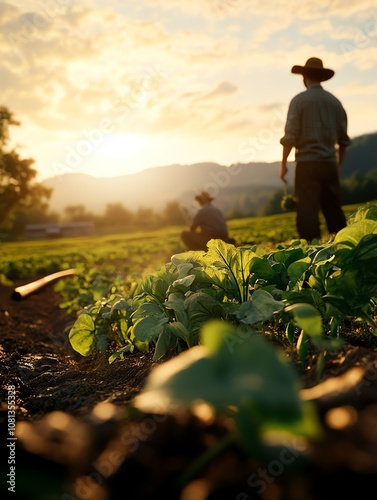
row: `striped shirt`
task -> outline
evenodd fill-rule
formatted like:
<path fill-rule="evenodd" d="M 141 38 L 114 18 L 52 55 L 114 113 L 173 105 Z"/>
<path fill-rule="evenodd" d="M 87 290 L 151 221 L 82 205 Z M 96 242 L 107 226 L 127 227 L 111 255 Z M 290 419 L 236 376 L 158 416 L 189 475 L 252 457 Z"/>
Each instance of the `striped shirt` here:
<path fill-rule="evenodd" d="M 307 90 L 295 96 L 290 102 L 285 129 L 285 134 L 280 141 L 281 145 L 295 147 L 295 161 L 336 161 L 336 145 L 348 146 L 351 142 L 347 132 L 347 115 L 340 101 L 332 94 L 324 90 L 318 82 L 309 86 Z"/>

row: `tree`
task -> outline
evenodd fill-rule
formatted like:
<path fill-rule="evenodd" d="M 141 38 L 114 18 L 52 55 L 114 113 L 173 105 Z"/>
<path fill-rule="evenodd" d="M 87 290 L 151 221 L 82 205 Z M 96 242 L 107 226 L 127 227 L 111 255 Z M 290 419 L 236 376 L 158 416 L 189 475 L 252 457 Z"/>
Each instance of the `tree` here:
<path fill-rule="evenodd" d="M 126 208 L 120 203 L 108 203 L 106 207 L 105 211 L 101 219 L 101 223 L 105 226 L 111 227 L 120 226 L 126 226 L 132 224 L 134 217 L 133 213 Z"/>
<path fill-rule="evenodd" d="M 170 225 L 182 225 L 187 224 L 181 207 L 179 203 L 175 201 L 167 203 L 164 210 L 162 218 L 164 223 Z"/>
<path fill-rule="evenodd" d="M 342 202 L 345 204 L 364 203 L 370 201 L 376 200 L 377 196 L 377 169 L 371 169 L 366 174 L 356 171 L 349 177 L 341 181 L 342 193 Z"/>
<path fill-rule="evenodd" d="M 12 113 L 5 106 L 0 106 L 0 223 L 4 223 L 8 219 L 10 219 L 16 208 L 26 208 L 45 205 L 45 200 L 50 198 L 52 190 L 43 186 L 44 185 L 34 182 L 37 172 L 32 166 L 35 160 L 31 159 L 21 159 L 16 149 L 6 150 L 9 139 L 9 127 L 12 125 L 21 125 L 15 119 Z"/>
<path fill-rule="evenodd" d="M 150 228 L 155 227 L 158 225 L 159 219 L 158 215 L 155 213 L 153 209 L 144 207 L 140 207 L 137 211 L 134 216 L 134 221 L 136 225 L 142 228 Z"/>
<path fill-rule="evenodd" d="M 85 206 L 81 204 L 76 204 L 78 205 L 70 205 L 66 207 L 65 207 L 64 211 L 65 215 L 65 220 L 71 222 L 86 220 L 92 220 L 94 215 L 86 211 L 86 207 Z"/>
<path fill-rule="evenodd" d="M 265 205 L 261 211 L 261 215 L 265 216 L 268 215 L 283 213 L 283 210 L 281 206 L 281 202 L 283 197 L 285 193 L 284 190 L 279 188 L 273 191 L 268 201 Z"/>

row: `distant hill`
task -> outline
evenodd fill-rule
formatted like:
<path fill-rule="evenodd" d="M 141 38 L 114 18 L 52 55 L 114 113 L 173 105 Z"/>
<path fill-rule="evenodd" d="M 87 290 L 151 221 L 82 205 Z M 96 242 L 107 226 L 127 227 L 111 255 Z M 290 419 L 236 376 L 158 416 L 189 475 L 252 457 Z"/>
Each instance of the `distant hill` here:
<path fill-rule="evenodd" d="M 84 174 L 64 174 L 42 181 L 45 186 L 53 188 L 53 193 L 50 202 L 50 209 L 59 212 L 69 205 L 84 205 L 88 211 L 99 214 L 103 213 L 108 203 L 120 203 L 126 208 L 135 211 L 140 208 L 152 208 L 158 211 L 164 208 L 168 202 L 177 201 L 188 210 L 193 209 L 192 201 L 197 193 L 203 190 L 209 191 L 216 199 L 214 203 L 227 214 L 234 211 L 258 213 L 258 209 L 268 201 L 273 191 L 283 187 L 279 174 L 280 162 L 235 164 L 228 167 L 214 163 L 207 162 L 188 165 L 178 164 L 147 169 L 138 173 L 115 177 L 99 178 Z M 345 158 L 341 173 L 342 178 L 348 177 L 356 171 L 364 174 L 369 170 L 377 168 L 377 132 L 354 138 Z M 288 177 L 290 189 L 293 187 L 294 165 L 291 161 Z"/>
<path fill-rule="evenodd" d="M 213 163 L 201 163 L 189 165 L 172 165 L 147 169 L 135 174 L 105 178 L 97 178 L 84 174 L 65 174 L 42 181 L 44 185 L 53 188 L 50 204 L 50 210 L 61 211 L 68 205 L 84 205 L 88 211 L 101 214 L 108 203 L 121 203 L 125 207 L 134 211 L 141 207 L 146 208 L 152 208 L 157 211 L 165 207 L 168 202 L 176 201 L 189 208 L 196 194 L 203 190 L 209 191 L 216 199 L 215 203 L 226 212 L 234 209 L 234 201 L 241 196 L 246 197 L 248 205 L 253 204 L 257 207 L 270 196 L 272 190 L 283 186 L 279 176 L 279 162 L 269 163 L 236 164 L 228 167 Z M 291 183 L 293 178 L 293 168 L 290 169 Z"/>
<path fill-rule="evenodd" d="M 350 176 L 356 171 L 362 174 L 364 174 L 370 170 L 377 169 L 377 133 L 370 133 L 354 138 L 350 146 L 347 151 L 341 171 L 341 177 L 346 178 Z"/>

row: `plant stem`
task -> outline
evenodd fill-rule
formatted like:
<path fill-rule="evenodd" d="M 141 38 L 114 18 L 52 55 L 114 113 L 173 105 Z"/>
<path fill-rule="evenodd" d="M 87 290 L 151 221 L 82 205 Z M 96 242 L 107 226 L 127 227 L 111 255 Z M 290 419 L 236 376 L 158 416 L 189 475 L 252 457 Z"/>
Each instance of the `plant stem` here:
<path fill-rule="evenodd" d="M 185 486 L 204 469 L 207 464 L 208 464 L 223 452 L 231 443 L 235 441 L 236 434 L 233 432 L 229 432 L 219 440 L 217 444 L 209 448 L 193 461 L 187 468 L 180 476 L 177 481 L 177 487 L 181 490 Z"/>
<path fill-rule="evenodd" d="M 365 320 L 367 324 L 372 327 L 374 336 L 377 336 L 377 324 L 371 316 L 363 310 L 361 310 L 360 317 Z"/>

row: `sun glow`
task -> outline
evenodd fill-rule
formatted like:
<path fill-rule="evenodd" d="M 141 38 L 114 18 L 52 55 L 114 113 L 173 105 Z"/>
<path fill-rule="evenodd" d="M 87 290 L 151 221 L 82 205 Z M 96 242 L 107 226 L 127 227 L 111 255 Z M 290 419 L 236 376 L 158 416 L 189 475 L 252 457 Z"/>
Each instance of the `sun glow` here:
<path fill-rule="evenodd" d="M 107 159 L 118 160 L 126 159 L 134 156 L 143 151 L 146 145 L 147 141 L 145 136 L 133 134 L 113 134 L 105 137 L 99 149 L 99 154 Z"/>

